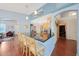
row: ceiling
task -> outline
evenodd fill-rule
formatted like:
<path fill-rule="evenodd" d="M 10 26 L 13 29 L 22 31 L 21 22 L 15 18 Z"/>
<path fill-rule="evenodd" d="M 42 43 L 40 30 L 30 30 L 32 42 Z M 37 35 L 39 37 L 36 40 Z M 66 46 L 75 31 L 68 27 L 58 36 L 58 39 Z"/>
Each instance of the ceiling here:
<path fill-rule="evenodd" d="M 57 20 L 64 20 L 62 19 L 67 20 L 77 18 L 77 11 L 75 10 L 70 10 L 62 12 L 56 16 Z"/>
<path fill-rule="evenodd" d="M 44 5 L 46 3 L 0 3 L 0 9 L 4 10 L 13 11 L 11 12 L 16 12 L 28 15 L 32 13 L 34 11 L 38 9 Z"/>
<path fill-rule="evenodd" d="M 69 11 L 60 12 L 62 13 L 58 14 L 58 16 L 61 15 L 59 16 L 63 18 L 64 17 L 76 16 L 77 15 L 77 11 L 75 10 L 67 10 Z"/>
<path fill-rule="evenodd" d="M 51 13 L 53 13 L 65 8 L 69 7 L 73 5 L 75 5 L 75 3 L 48 3 L 46 4 L 37 10 L 38 12 L 38 14 L 36 15 L 30 14 L 30 19 L 34 19 L 48 14 Z"/>

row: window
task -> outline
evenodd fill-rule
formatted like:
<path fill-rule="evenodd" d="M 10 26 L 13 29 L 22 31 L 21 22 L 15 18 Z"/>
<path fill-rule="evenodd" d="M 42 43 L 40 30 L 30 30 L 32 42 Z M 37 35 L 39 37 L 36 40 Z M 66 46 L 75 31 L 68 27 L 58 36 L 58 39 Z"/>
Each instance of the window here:
<path fill-rule="evenodd" d="M 5 33 L 6 31 L 6 24 L 0 24 L 0 33 Z"/>

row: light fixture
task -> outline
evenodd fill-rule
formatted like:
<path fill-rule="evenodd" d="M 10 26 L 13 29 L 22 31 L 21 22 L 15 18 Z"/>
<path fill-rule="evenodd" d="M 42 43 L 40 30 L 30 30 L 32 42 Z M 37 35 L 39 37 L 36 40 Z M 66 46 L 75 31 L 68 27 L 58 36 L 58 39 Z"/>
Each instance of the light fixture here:
<path fill-rule="evenodd" d="M 34 15 L 37 15 L 39 13 L 36 11 L 34 11 Z"/>
<path fill-rule="evenodd" d="M 28 18 L 30 17 L 26 16 L 26 20 L 30 19 Z"/>
<path fill-rule="evenodd" d="M 76 15 L 76 12 L 73 12 L 72 15 Z"/>
<path fill-rule="evenodd" d="M 74 16 L 78 13 L 74 12 L 69 12 L 70 17 L 71 16 Z"/>

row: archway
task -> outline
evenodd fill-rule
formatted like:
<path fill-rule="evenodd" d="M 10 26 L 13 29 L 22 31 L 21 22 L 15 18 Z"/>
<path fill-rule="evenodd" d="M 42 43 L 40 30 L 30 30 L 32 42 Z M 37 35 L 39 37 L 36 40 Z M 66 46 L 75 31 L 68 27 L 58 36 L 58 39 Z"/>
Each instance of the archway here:
<path fill-rule="evenodd" d="M 77 31 L 76 33 L 77 29 L 77 25 L 76 27 L 77 23 L 77 10 L 66 10 L 68 11 L 64 11 L 56 15 L 56 19 L 57 29 L 57 38 L 61 38 L 60 37 L 65 39 L 69 39 L 76 40 L 77 38 L 77 33 L 76 35 Z"/>

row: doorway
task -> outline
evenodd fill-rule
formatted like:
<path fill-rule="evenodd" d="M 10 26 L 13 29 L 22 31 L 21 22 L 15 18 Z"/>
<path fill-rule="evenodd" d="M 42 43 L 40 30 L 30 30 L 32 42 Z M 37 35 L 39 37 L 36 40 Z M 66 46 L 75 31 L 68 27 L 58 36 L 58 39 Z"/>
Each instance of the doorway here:
<path fill-rule="evenodd" d="M 66 38 L 66 34 L 65 25 L 60 25 L 59 28 L 59 37 L 64 38 Z"/>

